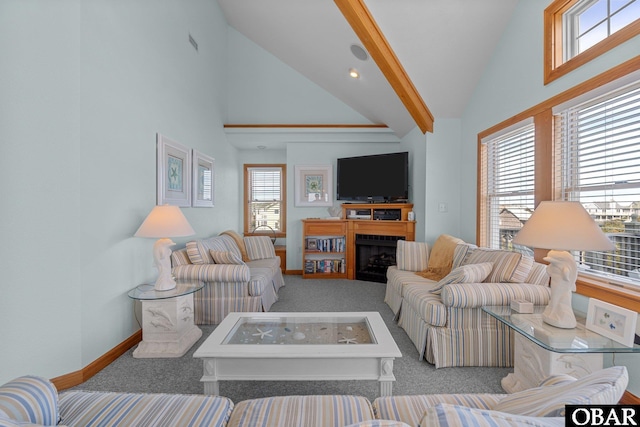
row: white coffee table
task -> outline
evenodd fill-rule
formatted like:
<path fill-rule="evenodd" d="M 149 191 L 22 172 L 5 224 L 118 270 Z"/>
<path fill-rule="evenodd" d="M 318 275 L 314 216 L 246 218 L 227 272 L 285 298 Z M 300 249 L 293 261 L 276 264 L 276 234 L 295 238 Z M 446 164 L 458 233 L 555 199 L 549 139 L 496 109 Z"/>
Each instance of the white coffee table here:
<path fill-rule="evenodd" d="M 321 380 L 379 380 L 381 396 L 390 396 L 395 378 L 393 374 L 393 361 L 402 355 L 384 322 L 378 312 L 322 312 L 300 313 L 234 313 L 229 314 L 196 351 L 193 357 L 203 359 L 203 381 L 205 394 L 219 395 L 219 381 L 232 380 L 316 381 Z"/>

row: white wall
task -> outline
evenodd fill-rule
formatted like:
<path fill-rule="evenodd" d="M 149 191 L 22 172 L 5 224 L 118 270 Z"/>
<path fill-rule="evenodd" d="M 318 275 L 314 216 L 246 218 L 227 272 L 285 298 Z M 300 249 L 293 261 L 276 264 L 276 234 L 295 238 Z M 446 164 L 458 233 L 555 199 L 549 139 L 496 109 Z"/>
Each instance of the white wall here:
<path fill-rule="evenodd" d="M 215 0 L 139 0 L 131 2 L 64 0 L 7 0 L 0 3 L 0 94 L 1 173 L 6 185 L 1 186 L 3 204 L 0 225 L 4 239 L 1 256 L 3 276 L 0 303 L 0 339 L 2 343 L 0 383 L 26 373 L 55 377 L 82 369 L 139 329 L 127 291 L 140 283 L 154 280 L 156 273 L 152 265 L 152 240 L 131 237 L 156 202 L 155 132 L 216 158 L 215 208 L 182 208 L 198 236 L 207 236 L 239 225 L 240 176 L 237 165 L 237 151 L 228 145 L 223 131 L 225 94 L 226 24 Z M 188 41 L 189 33 L 199 42 L 197 53 Z M 174 239 L 180 246 L 189 238 Z"/>
<path fill-rule="evenodd" d="M 602 56 L 546 86 L 543 83 L 543 9 L 550 4 L 549 0 L 519 0 L 511 20 L 463 115 L 462 122 L 460 209 L 461 215 L 460 219 L 461 237 L 467 241 L 475 241 L 476 211 L 476 180 L 477 134 L 553 96 L 636 56 L 640 49 L 640 37 L 636 37 Z M 629 390 L 636 395 L 640 395 L 640 373 L 635 356 L 616 355 L 615 364 L 624 364 L 629 368 L 631 377 Z M 576 306 L 584 305 L 585 298 L 577 295 L 574 299 Z"/>

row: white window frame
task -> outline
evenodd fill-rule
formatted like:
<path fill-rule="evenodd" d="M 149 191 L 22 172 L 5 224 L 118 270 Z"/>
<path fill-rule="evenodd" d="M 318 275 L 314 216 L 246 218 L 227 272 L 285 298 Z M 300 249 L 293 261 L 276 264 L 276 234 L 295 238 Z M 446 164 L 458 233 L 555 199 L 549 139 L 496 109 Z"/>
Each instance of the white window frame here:
<path fill-rule="evenodd" d="M 244 164 L 245 189 L 244 194 L 244 235 L 251 235 L 264 234 L 270 237 L 282 237 L 286 236 L 286 165 L 282 164 Z M 270 172 L 273 171 L 278 171 L 280 175 L 279 190 L 275 193 L 279 193 L 279 199 L 277 196 L 271 201 L 279 204 L 278 211 L 270 214 L 264 212 L 259 218 L 255 218 L 255 224 L 252 217 L 253 190 L 251 187 L 253 172 Z"/>

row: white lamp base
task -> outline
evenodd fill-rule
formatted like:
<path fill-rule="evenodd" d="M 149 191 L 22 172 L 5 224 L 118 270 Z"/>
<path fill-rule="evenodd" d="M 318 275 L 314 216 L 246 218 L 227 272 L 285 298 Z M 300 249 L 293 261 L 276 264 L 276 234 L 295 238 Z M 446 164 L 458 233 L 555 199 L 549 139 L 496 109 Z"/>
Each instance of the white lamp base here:
<path fill-rule="evenodd" d="M 154 262 L 158 270 L 159 275 L 155 283 L 155 291 L 165 291 L 173 289 L 176 287 L 176 283 L 171 273 L 171 263 L 170 258 L 172 251 L 170 247 L 176 244 L 171 239 L 167 238 L 161 238 L 154 243 L 153 252 Z"/>
<path fill-rule="evenodd" d="M 571 304 L 571 292 L 576 290 L 577 268 L 576 263 L 572 255 L 566 251 L 562 251 L 550 250 L 544 260 L 550 263 L 547 267 L 547 271 L 551 278 L 550 286 L 551 288 L 551 293 L 549 305 L 545 309 L 542 316 L 544 322 L 559 328 L 575 328 L 577 323 Z"/>

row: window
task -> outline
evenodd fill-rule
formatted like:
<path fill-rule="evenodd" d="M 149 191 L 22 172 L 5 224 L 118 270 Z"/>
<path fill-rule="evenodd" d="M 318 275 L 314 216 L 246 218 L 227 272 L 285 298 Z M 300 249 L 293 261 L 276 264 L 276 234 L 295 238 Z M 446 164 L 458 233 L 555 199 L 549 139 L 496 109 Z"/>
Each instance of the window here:
<path fill-rule="evenodd" d="M 546 9 L 544 18 L 545 44 L 544 78 L 546 84 L 577 68 L 640 33 L 640 0 L 556 0 Z"/>
<path fill-rule="evenodd" d="M 556 159 L 558 174 L 556 181 L 556 199 L 579 201 L 616 245 L 615 252 L 584 252 L 575 254 L 578 262 L 586 269 L 583 273 L 604 274 L 619 279 L 640 279 L 640 84 L 636 83 L 574 106 L 564 108 L 554 113 L 556 148 Z"/>
<path fill-rule="evenodd" d="M 267 234 L 271 236 L 284 237 L 286 230 L 286 205 L 285 201 L 286 165 L 244 165 L 245 191 L 244 234 Z"/>
<path fill-rule="evenodd" d="M 482 241 L 486 246 L 497 249 L 515 250 L 528 252 L 532 254 L 528 248 L 518 247 L 513 247 L 511 241 L 531 214 L 534 207 L 534 164 L 535 132 L 533 123 L 531 123 L 500 135 L 489 137 L 483 145 L 481 173 L 485 190 L 485 198 L 482 209 L 481 229 Z"/>

